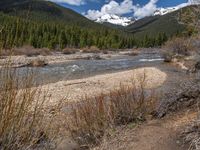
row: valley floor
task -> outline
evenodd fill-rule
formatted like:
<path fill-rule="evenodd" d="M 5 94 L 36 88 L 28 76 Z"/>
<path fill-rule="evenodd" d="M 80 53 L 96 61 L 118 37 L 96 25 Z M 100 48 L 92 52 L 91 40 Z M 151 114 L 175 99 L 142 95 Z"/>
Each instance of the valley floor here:
<path fill-rule="evenodd" d="M 145 88 L 153 90 L 160 94 L 165 94 L 169 92 L 176 91 L 181 88 L 181 84 L 190 79 L 193 78 L 191 75 L 187 75 L 186 72 L 175 66 L 170 65 L 166 64 L 162 64 L 152 67 L 147 67 L 114 73 L 99 75 L 87 78 L 76 80 L 67 81 L 63 81 L 56 83 L 50 84 L 50 90 L 52 93 L 56 93 L 55 98 L 59 97 L 59 95 L 63 95 L 67 91 L 68 95 L 67 97 L 71 99 L 81 99 L 86 93 L 93 96 L 96 94 L 104 93 L 108 92 L 114 88 L 118 88 L 121 83 L 125 85 L 129 85 L 135 78 L 139 79 L 145 73 L 147 83 L 145 86 Z M 144 124 L 139 125 L 131 124 L 125 127 L 120 127 L 114 131 L 112 135 L 108 139 L 104 139 L 103 143 L 98 147 L 94 148 L 94 150 L 160 150 L 186 150 L 189 148 L 183 145 L 182 141 L 180 141 L 180 136 L 183 128 L 196 118 L 197 112 L 191 109 L 187 109 L 177 113 L 169 115 L 163 119 L 151 119 L 147 120 Z M 64 149 L 69 146 L 64 145 Z M 46 86 L 43 87 L 47 88 Z"/>
<path fill-rule="evenodd" d="M 144 87 L 149 90 L 154 90 L 160 97 L 164 94 L 169 93 L 180 88 L 182 83 L 189 80 L 193 78 L 193 75 L 186 74 L 186 71 L 178 67 L 173 65 L 161 62 L 159 63 L 145 63 L 134 68 L 125 69 L 112 72 L 105 72 L 101 74 L 93 75 L 79 79 L 65 80 L 60 81 L 41 85 L 41 89 L 48 92 L 49 96 L 52 98 L 48 101 L 48 105 L 52 105 L 58 102 L 58 100 L 62 100 L 64 102 L 72 102 L 81 100 L 86 95 L 89 97 L 93 96 L 97 96 L 102 93 L 106 94 L 115 89 L 117 89 L 122 85 L 127 86 L 133 84 L 137 84 L 145 78 L 145 83 Z M 182 147 L 181 143 L 178 139 L 177 135 L 179 135 L 181 128 L 190 122 L 196 117 L 196 113 L 188 109 L 187 111 L 166 117 L 162 119 L 147 120 L 147 122 L 141 125 L 131 125 L 125 128 L 121 127 L 108 139 L 103 142 L 100 146 L 94 149 L 101 150 L 146 150 L 186 150 L 188 147 Z M 69 61 L 69 56 L 63 56 L 63 59 L 58 59 L 62 57 L 60 56 L 56 57 L 47 57 L 49 64 L 53 63 L 57 63 Z M 70 148 L 69 143 L 58 146 L 59 150 L 71 150 L 77 146 Z M 103 55 L 104 59 L 109 57 Z"/>
<path fill-rule="evenodd" d="M 173 114 L 167 116 L 162 119 L 150 119 L 146 122 L 140 125 L 135 124 L 131 124 L 125 127 L 120 127 L 114 131 L 112 135 L 108 139 L 104 139 L 103 143 L 98 147 L 94 148 L 94 150 L 159 150 L 186 150 L 189 148 L 183 145 L 182 141 L 180 141 L 180 134 L 183 128 L 196 118 L 197 112 L 191 109 L 187 109 L 177 113 Z M 173 91 L 179 89 L 182 83 L 193 77 L 185 74 L 186 73 L 177 67 L 165 64 L 162 64 L 155 67 L 146 67 L 127 71 L 123 71 L 116 73 L 105 74 L 78 80 L 66 81 L 50 84 L 50 92 L 56 93 L 55 98 L 59 97 L 59 95 L 63 95 L 67 91 L 69 98 L 75 99 L 80 98 L 86 94 L 93 95 L 107 92 L 114 88 L 118 88 L 121 83 L 125 85 L 129 85 L 134 79 L 141 77 L 145 72 L 147 83 L 145 87 L 148 89 L 154 89 L 158 93 L 162 94 Z M 63 149 L 58 150 L 63 150 L 70 145 L 62 145 Z M 46 88 L 48 87 L 44 86 Z"/>

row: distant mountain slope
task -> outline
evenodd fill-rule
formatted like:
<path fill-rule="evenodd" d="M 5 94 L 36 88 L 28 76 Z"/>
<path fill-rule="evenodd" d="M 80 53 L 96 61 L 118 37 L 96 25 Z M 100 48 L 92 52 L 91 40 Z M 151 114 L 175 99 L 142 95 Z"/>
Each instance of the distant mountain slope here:
<path fill-rule="evenodd" d="M 72 23 L 76 23 L 77 25 L 86 26 L 97 26 L 99 25 L 72 10 L 67 8 L 65 8 L 54 3 L 48 1 L 42 0 L 1 0 L 0 3 L 0 11 L 2 11 L 7 14 L 12 15 L 19 16 L 23 17 L 27 19 L 34 19 L 38 21 L 51 21 L 55 22 L 57 21 L 62 22 L 66 24 Z"/>
<path fill-rule="evenodd" d="M 193 7 L 196 7 L 194 6 L 187 6 L 189 7 L 185 7 L 173 12 L 163 15 L 159 15 L 148 17 L 142 19 L 137 21 L 134 23 L 128 26 L 127 26 L 125 30 L 129 32 L 134 33 L 135 37 L 140 38 L 141 38 L 147 35 L 151 37 L 153 37 L 157 35 L 159 33 L 165 33 L 169 36 L 171 36 L 177 33 L 181 33 L 181 32 L 185 31 L 186 24 L 184 25 L 183 23 L 179 22 L 179 18 L 182 13 L 189 11 L 193 11 Z"/>
<path fill-rule="evenodd" d="M 179 10 L 162 16 L 156 15 L 158 16 L 155 16 L 147 17 L 137 21 L 133 24 L 129 25 L 126 29 L 128 32 L 135 33 L 133 34 L 137 37 L 143 37 L 146 35 L 150 36 L 154 36 L 158 34 L 159 33 L 163 32 L 170 36 L 178 32 L 182 32 L 184 29 L 184 25 L 179 23 L 178 21 L 178 17 L 179 13 L 182 10 Z"/>
<path fill-rule="evenodd" d="M 1 0 L 0 3 L 0 48 L 9 49 L 16 47 L 20 47 L 24 45 L 30 45 L 36 48 L 40 48 L 45 47 L 52 49 L 62 50 L 66 48 L 83 48 L 96 47 L 101 49 L 114 48 L 132 48 L 135 42 L 133 35 L 129 33 L 124 32 L 121 30 L 115 29 L 108 26 L 96 23 L 79 14 L 74 11 L 61 6 L 51 2 L 44 0 Z"/>

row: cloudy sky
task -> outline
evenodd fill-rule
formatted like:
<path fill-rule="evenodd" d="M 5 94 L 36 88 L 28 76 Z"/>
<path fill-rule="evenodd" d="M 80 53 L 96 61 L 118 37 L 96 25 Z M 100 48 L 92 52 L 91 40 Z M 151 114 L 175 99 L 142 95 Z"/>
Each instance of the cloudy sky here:
<path fill-rule="evenodd" d="M 93 20 L 105 14 L 114 14 L 122 16 L 133 16 L 139 18 L 141 18 L 152 14 L 157 8 L 164 7 L 169 7 L 179 5 L 185 3 L 189 0 L 49 0 L 58 3 L 68 8 L 70 8 L 80 13 Z"/>

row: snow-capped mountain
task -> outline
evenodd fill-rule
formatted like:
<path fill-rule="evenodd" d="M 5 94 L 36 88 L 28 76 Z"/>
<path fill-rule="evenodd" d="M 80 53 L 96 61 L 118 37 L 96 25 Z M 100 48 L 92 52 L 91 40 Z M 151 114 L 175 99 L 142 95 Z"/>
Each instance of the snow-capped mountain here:
<path fill-rule="evenodd" d="M 117 25 L 126 26 L 127 26 L 135 22 L 137 19 L 133 17 L 123 17 L 112 14 L 106 14 L 102 16 L 101 16 L 95 20 L 95 22 L 102 23 L 107 23 L 105 22 Z M 160 15 L 165 15 L 172 12 L 176 11 L 184 7 L 188 7 L 187 6 L 200 4 L 200 0 L 190 0 L 186 3 L 183 3 L 177 6 L 164 8 L 159 8 L 154 12 L 153 16 Z"/>
<path fill-rule="evenodd" d="M 108 14 L 104 15 L 95 20 L 95 21 L 99 23 L 103 23 L 107 22 L 112 24 L 124 26 L 127 26 L 133 23 L 134 21 L 134 19 L 130 17 L 122 17 L 115 15 Z"/>
<path fill-rule="evenodd" d="M 196 3 L 189 2 L 188 3 L 184 3 L 174 7 L 161 8 L 157 9 L 154 13 L 154 15 L 164 15 L 178 10 L 182 8 L 188 6 L 193 5 Z"/>
<path fill-rule="evenodd" d="M 172 8 L 161 8 L 157 9 L 154 13 L 154 16 L 159 15 L 164 15 L 170 13 L 179 9 L 180 8 L 174 7 L 170 7 Z"/>

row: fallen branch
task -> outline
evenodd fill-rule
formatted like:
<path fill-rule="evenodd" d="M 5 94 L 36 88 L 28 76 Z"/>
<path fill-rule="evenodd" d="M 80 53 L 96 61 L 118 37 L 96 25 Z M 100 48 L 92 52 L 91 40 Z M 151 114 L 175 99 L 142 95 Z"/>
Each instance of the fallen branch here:
<path fill-rule="evenodd" d="M 65 84 L 64 86 L 68 86 L 72 85 L 83 84 L 87 82 L 85 81 L 81 81 L 83 82 L 77 82 Z"/>

